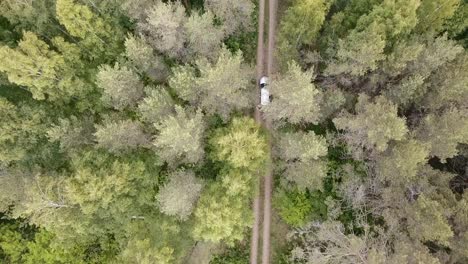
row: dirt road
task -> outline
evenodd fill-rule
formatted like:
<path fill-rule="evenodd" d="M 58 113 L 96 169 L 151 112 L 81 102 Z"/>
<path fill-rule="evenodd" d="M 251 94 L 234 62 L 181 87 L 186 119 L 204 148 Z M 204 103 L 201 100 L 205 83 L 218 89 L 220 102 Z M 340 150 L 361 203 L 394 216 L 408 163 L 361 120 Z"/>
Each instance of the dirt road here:
<path fill-rule="evenodd" d="M 265 4 L 265 0 L 259 0 L 258 40 L 257 44 L 256 73 L 256 79 L 258 85 L 260 79 L 263 75 L 263 71 L 264 45 L 264 22 Z M 260 190 L 257 190 L 257 194 L 253 202 L 253 208 L 254 220 L 251 237 L 250 262 L 252 264 L 257 264 L 258 260 L 259 228 L 260 230 L 260 200 L 261 194 Z M 261 114 L 257 107 L 255 107 L 255 112 L 254 114 L 256 122 L 261 124 L 262 122 Z M 256 105 L 259 105 L 261 97 L 257 96 L 255 101 Z M 261 184 L 257 184 L 257 188 L 259 188 Z"/>
<path fill-rule="evenodd" d="M 263 218 L 262 249 L 262 264 L 270 264 L 270 245 L 271 207 L 272 181 L 273 183 L 271 158 L 270 156 L 263 180 L 263 188 L 264 192 L 262 197 L 260 190 L 258 190 L 258 194 L 253 203 L 254 223 L 252 231 L 251 241 L 250 264 L 258 264 L 258 252 L 260 221 L 261 213 L 260 206 L 261 198 L 263 197 Z M 268 32 L 268 49 L 264 49 L 264 40 L 265 8 L 265 0 L 259 0 L 259 13 L 257 53 L 256 69 L 257 84 L 261 77 L 265 75 L 270 76 L 274 73 L 274 58 L 275 36 L 277 1 L 278 0 L 268 0 L 269 19 Z M 259 110 L 255 106 L 255 120 L 269 130 L 271 125 L 263 119 Z M 266 58 L 267 72 L 264 71 L 265 57 Z M 259 105 L 260 96 L 257 96 L 256 105 Z M 268 142 L 268 145 L 271 151 L 271 142 Z"/>

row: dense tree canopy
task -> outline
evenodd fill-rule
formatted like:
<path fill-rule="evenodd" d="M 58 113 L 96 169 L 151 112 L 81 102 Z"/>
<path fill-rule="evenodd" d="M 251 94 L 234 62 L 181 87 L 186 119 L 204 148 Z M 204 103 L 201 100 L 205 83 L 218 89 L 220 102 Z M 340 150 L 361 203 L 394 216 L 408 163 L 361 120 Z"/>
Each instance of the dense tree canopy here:
<path fill-rule="evenodd" d="M 463 0 L 307 0 L 278 1 L 278 21 L 258 21 L 260 12 L 276 11 L 274 4 L 261 11 L 256 0 L 0 0 L 0 263 L 24 264 L 144 263 L 179 264 L 247 264 L 256 198 L 265 199 L 262 211 L 271 203 L 271 263 L 375 264 L 393 263 L 468 264 L 468 96 L 468 3 Z M 276 22 L 274 59 L 266 86 L 271 99 L 268 105 L 256 105 L 260 93 L 254 71 L 258 22 Z M 271 175 L 271 202 L 267 192 L 265 174 Z"/>

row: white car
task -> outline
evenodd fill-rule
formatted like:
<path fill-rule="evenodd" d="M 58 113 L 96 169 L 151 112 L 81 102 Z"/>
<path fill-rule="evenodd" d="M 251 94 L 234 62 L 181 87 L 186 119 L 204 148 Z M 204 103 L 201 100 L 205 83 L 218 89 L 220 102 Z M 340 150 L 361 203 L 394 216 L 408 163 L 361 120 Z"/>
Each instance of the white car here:
<path fill-rule="evenodd" d="M 260 104 L 264 106 L 264 105 L 268 105 L 270 102 L 270 94 L 267 88 L 268 82 L 268 77 L 264 76 L 260 79 L 259 85 L 260 84 L 261 91 L 260 98 Z"/>

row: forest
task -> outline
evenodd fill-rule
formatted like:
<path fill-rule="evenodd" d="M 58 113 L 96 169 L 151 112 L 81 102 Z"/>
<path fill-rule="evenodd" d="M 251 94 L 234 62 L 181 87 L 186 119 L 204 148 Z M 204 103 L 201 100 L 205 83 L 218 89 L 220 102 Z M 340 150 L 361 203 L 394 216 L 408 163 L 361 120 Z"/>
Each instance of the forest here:
<path fill-rule="evenodd" d="M 117 263 L 130 264 L 249 264 L 250 240 L 254 218 L 252 204 L 267 168 L 273 168 L 271 242 L 271 264 L 418 264 L 468 264 L 468 52 L 468 0 L 279 0 L 275 58 L 277 69 L 267 86 L 272 97 L 270 104 L 258 106 L 259 89 L 255 74 L 259 6 L 257 0 L 0 0 L 0 263 L 53 264 Z M 268 129 L 255 122 L 253 114 L 257 106 L 272 127 Z"/>

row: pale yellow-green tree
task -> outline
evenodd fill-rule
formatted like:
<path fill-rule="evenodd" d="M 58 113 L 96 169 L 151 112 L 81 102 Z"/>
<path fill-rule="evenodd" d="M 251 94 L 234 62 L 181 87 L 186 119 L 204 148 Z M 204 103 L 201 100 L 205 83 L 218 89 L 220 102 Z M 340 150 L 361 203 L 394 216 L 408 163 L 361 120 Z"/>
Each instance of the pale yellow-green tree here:
<path fill-rule="evenodd" d="M 289 65 L 288 71 L 277 79 L 272 81 L 270 88 L 270 92 L 274 98 L 269 105 L 262 107 L 266 117 L 271 120 L 278 122 L 287 122 L 295 124 L 316 123 L 320 120 L 320 106 L 322 98 L 322 93 L 312 82 L 315 77 L 312 69 L 304 72 L 297 63 L 292 62 Z"/>
<path fill-rule="evenodd" d="M 340 89 L 334 88 L 326 88 L 323 93 L 323 98 L 320 107 L 321 117 L 321 121 L 325 121 L 325 120 L 333 118 L 345 104 L 347 100 L 346 99 L 346 94 L 342 91 Z"/>
<path fill-rule="evenodd" d="M 224 188 L 217 183 L 215 183 L 202 193 L 195 212 L 195 220 L 193 234 L 195 239 L 218 243 L 222 241 L 231 244 L 244 238 L 245 229 L 251 225 L 252 219 L 251 212 L 248 207 L 249 202 L 244 196 L 240 195 L 233 196 L 227 195 Z"/>
<path fill-rule="evenodd" d="M 287 161 L 296 161 L 294 160 L 305 161 L 312 160 L 327 155 L 327 144 L 325 138 L 321 136 L 316 135 L 312 130 L 308 132 L 304 132 L 286 133 L 282 135 L 278 143 L 279 149 L 279 153 L 280 157 Z"/>
<path fill-rule="evenodd" d="M 376 232 L 372 232 L 368 227 L 363 227 L 363 233 L 360 237 L 352 232 L 346 232 L 345 228 L 342 223 L 335 221 L 328 221 L 321 223 L 311 223 L 307 225 L 299 231 L 294 232 L 294 237 L 300 240 L 302 243 L 297 245 L 291 252 L 292 261 L 301 262 L 305 261 L 310 263 L 325 264 L 331 263 L 352 264 L 363 264 L 367 263 L 380 264 L 386 263 L 386 252 L 385 243 L 376 238 Z"/>
<path fill-rule="evenodd" d="M 338 117 L 332 120 L 337 128 L 345 131 L 345 138 L 350 145 L 359 147 L 363 147 L 371 150 L 374 149 L 380 152 L 387 150 L 389 140 L 403 140 L 408 130 L 404 118 L 398 116 L 397 107 L 383 96 L 376 97 L 372 102 L 366 94 L 361 94 L 355 107 L 356 114 L 343 113 Z"/>
<path fill-rule="evenodd" d="M 461 65 L 455 66 L 458 70 L 463 68 L 463 56 L 459 55 L 463 53 L 463 48 L 454 41 L 447 38 L 447 34 L 433 39 L 428 39 L 422 42 L 417 41 L 409 42 L 405 48 L 403 43 L 398 44 L 394 54 L 390 55 L 391 59 L 384 64 L 386 69 L 389 69 L 388 65 L 391 63 L 393 68 L 400 63 L 394 63 L 402 60 L 396 61 L 394 57 L 399 57 L 406 56 L 408 59 L 405 64 L 399 66 L 394 74 L 390 68 L 390 74 L 399 77 L 400 81 L 393 84 L 388 84 L 384 93 L 387 98 L 401 106 L 407 106 L 414 102 L 418 106 L 426 104 L 424 97 L 428 90 L 433 93 L 444 86 L 437 79 L 439 75 L 447 74 L 446 70 L 453 68 L 450 62 L 456 58 L 461 57 L 456 61 Z M 437 97 L 434 103 L 438 103 L 445 98 L 452 96 L 452 93 L 462 93 L 463 89 L 455 87 L 448 87 L 447 95 L 441 95 L 440 101 Z M 447 85 L 456 85 L 459 81 L 463 81 L 463 74 L 457 76 L 453 81 L 447 79 Z"/>
<path fill-rule="evenodd" d="M 281 158 L 287 162 L 284 174 L 287 180 L 296 184 L 299 189 L 303 190 L 307 188 L 310 190 L 322 189 L 323 185 L 321 181 L 325 178 L 327 170 L 326 162 L 322 158 L 327 155 L 327 143 L 324 137 L 315 135 L 315 133 L 311 131 L 306 133 L 302 132 L 286 133 L 281 136 L 278 143 L 278 153 Z"/>
<path fill-rule="evenodd" d="M 224 36 L 222 28 L 214 25 L 214 15 L 209 11 L 202 14 L 200 14 L 197 12 L 192 12 L 191 16 L 187 20 L 185 24 L 185 28 L 187 33 L 187 41 L 188 47 L 190 54 L 189 55 L 193 57 L 198 57 L 196 56 L 204 57 L 212 59 L 216 58 L 221 48 L 222 40 Z"/>
<path fill-rule="evenodd" d="M 185 170 L 178 170 L 169 174 L 169 180 L 165 185 L 161 187 L 156 197 L 160 211 L 165 214 L 171 216 L 175 216 L 182 220 L 187 220 L 196 204 L 203 186 L 202 181 L 196 178 L 193 171 Z"/>
<path fill-rule="evenodd" d="M 468 243 L 468 194 L 466 191 L 458 202 L 454 209 L 454 213 L 453 217 L 454 221 L 454 226 L 453 228 L 455 235 L 451 242 L 451 248 L 453 251 L 452 255 L 452 259 L 462 262 L 468 259 L 468 250 L 465 245 Z"/>
<path fill-rule="evenodd" d="M 391 146 L 382 156 L 377 158 L 377 166 L 378 176 L 382 182 L 389 181 L 393 184 L 407 184 L 414 181 L 419 168 L 426 162 L 429 154 L 429 149 L 427 145 L 417 140 L 410 139 L 408 140 L 400 141 Z"/>
<path fill-rule="evenodd" d="M 169 74 L 169 70 L 167 66 L 164 62 L 162 56 L 156 55 L 153 49 L 145 40 L 140 37 L 136 37 L 129 35 L 126 39 L 124 44 L 125 46 L 125 54 L 130 64 L 137 69 L 137 72 L 146 74 L 150 77 L 157 81 L 164 81 Z"/>
<path fill-rule="evenodd" d="M 186 52 L 184 45 L 186 41 L 186 31 L 184 27 L 187 19 L 184 6 L 179 2 L 169 2 L 157 1 L 147 11 L 147 16 L 144 21 L 141 21 L 138 25 L 139 30 L 145 37 L 145 38 L 151 46 L 160 52 L 174 58 L 179 59 L 184 57 Z"/>
<path fill-rule="evenodd" d="M 424 97 L 422 104 L 424 108 L 428 108 L 434 111 L 449 106 L 456 106 L 461 109 L 468 107 L 468 57 L 465 52 L 463 55 L 458 55 L 456 59 L 450 63 L 446 64 L 435 72 L 435 74 L 431 75 L 428 81 L 430 85 L 428 93 Z"/>
<path fill-rule="evenodd" d="M 457 148 L 458 144 L 463 143 L 468 144 L 468 112 L 465 110 L 459 110 L 455 108 L 451 108 L 439 114 L 430 114 L 425 117 L 417 131 L 417 138 L 430 144 L 430 156 L 438 156 L 444 163 L 447 158 L 455 156 L 458 152 Z"/>
<path fill-rule="evenodd" d="M 252 14 L 254 11 L 255 6 L 251 1 L 247 0 L 207 0 L 205 3 L 205 8 L 210 11 L 222 22 L 223 30 L 226 36 L 252 30 L 253 23 L 252 22 Z"/>
<path fill-rule="evenodd" d="M 448 246 L 450 238 L 454 236 L 445 213 L 445 208 L 436 201 L 429 199 L 424 195 L 420 195 L 415 203 L 410 206 L 405 210 L 407 217 L 408 231 L 411 237 L 419 240 L 423 242 L 432 241 Z"/>
<path fill-rule="evenodd" d="M 118 55 L 122 49 L 123 46 L 124 36 L 123 30 L 113 21 L 108 17 L 101 17 L 91 11 L 91 10 L 88 6 L 78 3 L 73 0 L 56 0 L 56 13 L 58 21 L 62 24 L 71 35 L 80 39 L 80 43 L 84 49 L 83 54 L 93 60 L 99 60 L 103 59 L 105 61 L 110 57 L 114 57 Z"/>
<path fill-rule="evenodd" d="M 305 191 L 306 188 L 311 191 L 318 190 L 323 190 L 324 185 L 323 181 L 327 175 L 327 171 L 328 169 L 326 160 L 320 159 L 315 160 L 311 160 L 291 162 L 286 164 L 285 169 L 284 175 L 286 180 L 295 184 L 299 190 Z"/>
<path fill-rule="evenodd" d="M 169 86 L 176 92 L 178 97 L 193 104 L 197 103 L 199 96 L 195 82 L 196 80 L 196 69 L 189 65 L 180 65 L 182 66 L 177 66 L 172 69 L 172 74 L 169 80 Z"/>
<path fill-rule="evenodd" d="M 60 54 L 50 48 L 47 43 L 38 38 L 38 36 L 31 32 L 24 32 L 22 40 L 19 42 L 18 47 L 14 49 L 4 46 L 0 47 L 0 57 L 4 58 L 0 66 L 0 72 L 4 72 L 7 74 L 9 81 L 18 85 L 27 87 L 35 99 L 40 100 L 48 99 L 54 101 L 66 101 L 75 96 L 81 96 L 87 89 L 82 81 L 74 76 L 75 72 L 69 71 L 70 68 L 67 63 L 72 63 Z M 80 63 L 75 61 L 74 63 Z"/>
<path fill-rule="evenodd" d="M 226 162 L 231 166 L 235 168 L 245 168 L 254 171 L 265 164 L 267 153 L 267 145 L 265 137 L 261 132 L 259 127 L 252 118 L 243 117 L 241 118 L 234 118 L 228 127 L 218 130 L 209 142 L 213 150 L 212 153 L 213 158 L 217 160 Z"/>
<path fill-rule="evenodd" d="M 352 31 L 344 40 L 340 39 L 338 42 L 338 48 L 336 56 L 336 60 L 332 61 L 328 66 L 326 70 L 326 75 L 331 75 L 348 74 L 358 76 L 362 76 L 376 69 L 379 62 L 385 59 L 384 50 L 386 43 L 382 28 L 378 23 L 373 23 L 363 31 Z"/>
<path fill-rule="evenodd" d="M 147 94 L 139 104 L 138 107 L 138 111 L 140 114 L 143 121 L 150 123 L 157 123 L 164 119 L 168 116 L 175 113 L 174 107 L 175 105 L 173 100 L 168 92 L 165 87 L 161 86 L 155 87 L 148 87 L 145 89 Z"/>
<path fill-rule="evenodd" d="M 244 63 L 241 51 L 233 54 L 224 47 L 220 52 L 218 57 L 213 64 L 206 59 L 202 58 L 195 62 L 199 72 L 197 76 L 194 67 L 188 66 L 181 66 L 174 69 L 173 77 L 169 79 L 169 84 L 177 93 L 179 97 L 202 109 L 209 115 L 218 114 L 227 122 L 232 112 L 244 110 L 251 107 L 251 93 L 249 92 L 251 76 L 248 66 Z"/>
<path fill-rule="evenodd" d="M 105 105 L 112 107 L 118 110 L 122 110 L 128 107 L 134 107 L 143 96 L 144 92 L 144 85 L 137 74 L 127 67 L 126 66 L 122 66 L 117 63 L 113 67 L 106 65 L 101 66 L 97 75 L 97 84 L 102 90 L 102 98 L 101 98 Z"/>
<path fill-rule="evenodd" d="M 177 165 L 183 163 L 196 163 L 202 160 L 204 156 L 203 142 L 205 126 L 202 112 L 198 110 L 195 114 L 179 106 L 175 106 L 175 114 L 167 117 L 159 123 L 155 124 L 155 126 L 158 132 L 154 139 L 153 143 L 162 159 L 172 165 Z"/>
<path fill-rule="evenodd" d="M 169 247 L 158 248 L 151 245 L 150 239 L 146 238 L 141 240 L 131 239 L 127 244 L 121 255 L 121 261 L 131 264 L 152 264 L 154 263 L 169 264 L 173 263 L 174 259 L 173 252 L 175 250 Z"/>
<path fill-rule="evenodd" d="M 114 154 L 119 154 L 131 151 L 143 147 L 150 147 L 150 137 L 143 131 L 143 127 L 138 121 L 128 120 L 117 121 L 107 120 L 102 124 L 96 126 L 96 131 L 94 135 L 96 139 L 98 147 L 105 149 Z"/>

